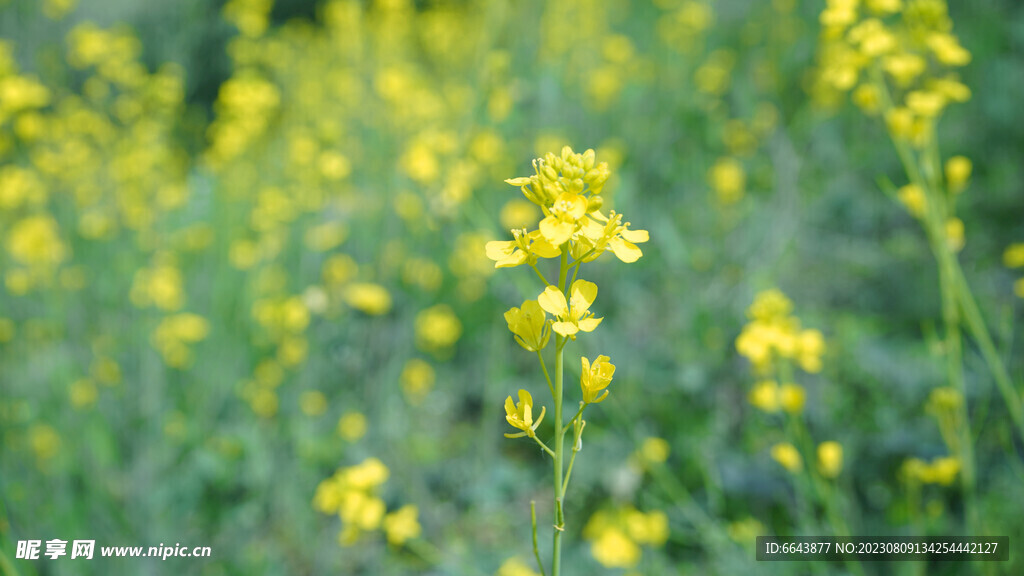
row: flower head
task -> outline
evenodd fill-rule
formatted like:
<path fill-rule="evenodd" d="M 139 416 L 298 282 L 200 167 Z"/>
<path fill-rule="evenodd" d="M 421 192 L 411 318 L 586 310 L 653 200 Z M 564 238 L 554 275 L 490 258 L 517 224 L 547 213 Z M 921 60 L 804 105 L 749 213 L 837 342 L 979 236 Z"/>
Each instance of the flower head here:
<path fill-rule="evenodd" d="M 623 216 L 612 210 L 607 218 L 599 211 L 594 211 L 581 229 L 580 237 L 573 244 L 573 257 L 588 262 L 594 260 L 609 248 L 622 262 L 631 263 L 636 261 L 642 256 L 642 252 L 635 244 L 649 241 L 649 233 L 645 230 L 629 230 L 630 222 L 622 223 Z"/>
<path fill-rule="evenodd" d="M 491 241 L 486 244 L 485 249 L 488 258 L 495 261 L 495 268 L 514 267 L 526 263 L 536 263 L 537 257 L 552 258 L 559 256 L 561 252 L 556 246 L 551 243 L 537 230 L 528 233 L 525 229 L 512 229 L 514 239 L 510 241 Z"/>
<path fill-rule="evenodd" d="M 526 436 L 532 438 L 535 436 L 535 431 L 543 419 L 547 409 L 543 406 L 540 415 L 534 422 L 532 414 L 533 406 L 533 399 L 529 392 L 521 388 L 518 393 L 519 402 L 515 403 L 510 395 L 505 401 L 506 419 L 509 424 L 515 428 L 522 430 L 520 433 L 504 434 L 508 438 L 516 438 Z"/>
<path fill-rule="evenodd" d="M 504 316 L 508 324 L 509 330 L 513 333 L 516 340 L 523 348 L 529 351 L 539 351 L 545 347 L 550 337 L 550 328 L 547 322 L 545 313 L 536 300 L 528 300 L 523 303 L 521 308 L 514 307 L 507 311 Z"/>
<path fill-rule="evenodd" d="M 557 320 L 552 325 L 553 330 L 564 337 L 574 338 L 579 331 L 592 332 L 600 323 L 603 318 L 594 318 L 589 308 L 596 298 L 598 289 L 595 283 L 583 280 L 576 280 L 571 286 L 569 302 L 558 288 L 549 285 L 538 297 L 538 303 L 544 310 L 556 316 Z"/>
<path fill-rule="evenodd" d="M 612 380 L 615 370 L 615 366 L 609 362 L 609 357 L 601 355 L 591 364 L 586 357 L 581 357 L 582 368 L 581 379 L 581 387 L 583 395 L 583 401 L 588 404 L 598 403 L 604 400 L 610 392 L 606 389 Z"/>

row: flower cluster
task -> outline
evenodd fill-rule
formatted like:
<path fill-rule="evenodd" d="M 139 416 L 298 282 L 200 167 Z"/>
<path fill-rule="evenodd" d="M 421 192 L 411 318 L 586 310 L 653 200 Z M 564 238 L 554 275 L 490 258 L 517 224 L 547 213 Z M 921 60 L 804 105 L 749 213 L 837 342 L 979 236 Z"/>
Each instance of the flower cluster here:
<path fill-rule="evenodd" d="M 790 314 L 792 310 L 792 303 L 783 293 L 776 289 L 770 289 L 758 294 L 747 312 L 749 320 L 736 340 L 736 347 L 739 353 L 750 360 L 758 373 L 770 373 L 777 362 L 794 361 L 806 372 L 816 373 L 821 370 L 821 358 L 825 351 L 824 339 L 820 331 L 813 329 L 802 329 L 799 320 Z"/>
<path fill-rule="evenodd" d="M 407 505 L 388 513 L 384 501 L 377 494 L 378 490 L 388 479 L 390 471 L 379 459 L 371 457 L 354 466 L 340 469 L 332 476 L 318 484 L 313 501 L 314 508 L 325 514 L 338 514 L 344 525 L 339 535 L 339 542 L 343 547 L 355 544 L 364 533 L 383 529 L 390 544 L 400 545 L 420 535 L 421 529 L 418 519 L 418 508 L 414 505 Z"/>
<path fill-rule="evenodd" d="M 634 568 L 642 558 L 642 546 L 660 547 L 666 543 L 669 534 L 668 517 L 664 512 L 657 510 L 645 513 L 629 506 L 614 510 L 600 510 L 592 515 L 585 526 L 583 532 L 584 538 L 591 542 L 591 555 L 602 565 L 607 568 Z"/>
<path fill-rule="evenodd" d="M 649 235 L 645 230 L 629 230 L 630 222 L 623 222 L 623 216 L 611 210 L 607 216 L 600 211 L 604 204 L 601 192 L 610 175 L 610 171 L 606 162 L 596 163 L 595 153 L 591 148 L 583 153 L 575 153 L 566 145 L 559 155 L 549 153 L 533 162 L 535 175 L 505 180 L 510 184 L 519 187 L 526 198 L 542 210 L 543 216 L 536 231 L 512 230 L 514 240 L 489 242 L 486 247 L 488 257 L 496 262 L 495 267 L 513 267 L 525 263 L 534 265 L 539 258 L 556 258 L 562 254 L 564 245 L 568 244 L 568 254 L 578 261 L 591 262 L 607 250 L 611 250 L 622 262 L 633 263 L 643 255 L 636 243 L 647 242 Z"/>
<path fill-rule="evenodd" d="M 929 462 L 916 458 L 910 458 L 903 463 L 901 472 L 907 481 L 925 484 L 937 484 L 943 486 L 949 486 L 953 484 L 961 470 L 961 462 L 957 457 L 938 457 Z"/>
<path fill-rule="evenodd" d="M 944 238 L 952 252 L 958 252 L 964 245 L 964 224 L 955 214 L 955 198 L 965 189 L 972 170 L 971 161 L 964 156 L 953 156 L 942 167 L 935 144 L 935 126 L 948 104 L 965 102 L 971 98 L 971 90 L 960 81 L 954 70 L 970 63 L 971 55 L 952 32 L 953 25 L 944 0 L 830 0 L 820 19 L 823 27 L 823 42 L 820 52 L 819 86 L 825 90 L 852 91 L 852 100 L 865 114 L 882 116 L 889 134 L 900 151 L 911 181 L 896 192 L 896 198 L 910 214 L 924 223 L 934 237 Z"/>
<path fill-rule="evenodd" d="M 842 91 L 852 91 L 853 101 L 868 114 L 884 112 L 887 125 L 893 137 L 923 145 L 929 137 L 935 121 L 949 103 L 967 101 L 972 94 L 952 71 L 970 62 L 971 56 L 952 32 L 952 26 L 945 0 L 830 0 L 821 14 L 824 43 L 821 52 L 820 78 L 828 87 Z"/>

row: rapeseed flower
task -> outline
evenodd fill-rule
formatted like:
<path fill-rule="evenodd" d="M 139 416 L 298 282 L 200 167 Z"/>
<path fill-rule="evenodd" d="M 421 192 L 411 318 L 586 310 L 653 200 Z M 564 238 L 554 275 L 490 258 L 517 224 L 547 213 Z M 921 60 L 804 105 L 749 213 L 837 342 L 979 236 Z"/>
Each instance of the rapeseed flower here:
<path fill-rule="evenodd" d="M 606 399 L 609 393 L 606 389 L 612 380 L 615 370 L 615 366 L 609 362 L 609 357 L 601 355 L 594 360 L 592 365 L 586 357 L 581 357 L 582 370 L 581 375 L 581 385 L 583 402 L 586 404 L 599 403 Z"/>
<path fill-rule="evenodd" d="M 550 327 L 544 311 L 536 300 L 526 300 L 519 309 L 514 307 L 507 311 L 504 316 L 510 330 L 513 334 L 516 341 L 527 351 L 540 351 L 547 345 L 550 335 Z"/>
<path fill-rule="evenodd" d="M 529 392 L 521 388 L 518 393 L 519 399 L 518 403 L 514 402 L 511 396 L 507 397 L 505 403 L 506 419 L 510 425 L 523 431 L 518 433 L 505 434 L 505 438 L 517 438 L 525 436 L 533 439 L 536 430 L 545 416 L 546 408 L 542 407 L 539 417 L 534 421 L 532 414 L 533 408 L 533 399 Z"/>
<path fill-rule="evenodd" d="M 570 288 L 570 298 L 568 302 L 564 294 L 555 287 L 549 286 L 539 295 L 537 300 L 541 308 L 556 317 L 557 321 L 553 322 L 552 329 L 561 336 L 575 339 L 577 332 L 592 332 L 604 318 L 594 318 L 589 309 L 596 298 L 598 289 L 595 283 L 580 279 L 575 281 Z"/>

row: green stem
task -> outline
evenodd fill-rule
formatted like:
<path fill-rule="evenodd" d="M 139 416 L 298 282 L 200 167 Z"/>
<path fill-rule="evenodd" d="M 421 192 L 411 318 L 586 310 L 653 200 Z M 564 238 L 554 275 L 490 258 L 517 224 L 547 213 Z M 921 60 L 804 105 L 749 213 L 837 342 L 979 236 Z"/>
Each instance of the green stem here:
<path fill-rule="evenodd" d="M 536 436 L 532 436 L 532 437 L 548 455 L 554 458 L 556 454 L 545 444 Z"/>
<path fill-rule="evenodd" d="M 538 544 L 537 529 L 536 508 L 535 501 L 531 501 L 530 505 L 531 513 L 532 538 L 533 550 L 535 558 L 541 574 L 541 576 L 546 576 L 544 565 L 540 557 Z"/>
<path fill-rule="evenodd" d="M 533 262 L 528 263 L 540 279 L 546 287 L 552 285 L 549 283 Z"/>
<path fill-rule="evenodd" d="M 959 298 L 967 327 L 980 349 L 983 357 L 999 388 L 1011 416 L 1022 439 L 1024 439 L 1024 413 L 1022 409 L 1020 396 L 1014 386 L 991 337 L 984 319 L 963 274 L 958 262 L 954 262 L 953 272 Z"/>
<path fill-rule="evenodd" d="M 569 423 L 568 423 L 563 427 L 566 432 L 569 428 L 569 427 L 573 425 L 574 421 L 579 417 L 587 405 L 581 402 L 581 406 L 575 415 L 571 418 Z"/>
<path fill-rule="evenodd" d="M 564 446 L 564 436 L 562 407 L 564 378 L 563 371 L 563 362 L 565 337 L 556 335 L 556 352 L 554 398 L 554 424 L 555 436 L 554 477 L 553 481 L 555 512 L 555 522 L 553 534 L 553 545 L 552 576 L 559 576 L 560 572 L 561 550 L 561 538 L 564 527 L 564 520 L 562 507 L 563 491 Z M 565 279 L 568 268 L 568 256 L 567 249 L 563 247 L 560 264 L 559 277 L 559 290 L 565 292 Z"/>
<path fill-rule="evenodd" d="M 537 351 L 538 358 L 544 374 L 551 393 L 553 398 L 555 395 L 555 391 L 547 369 L 546 364 L 543 358 L 542 354 L 540 350 Z"/>

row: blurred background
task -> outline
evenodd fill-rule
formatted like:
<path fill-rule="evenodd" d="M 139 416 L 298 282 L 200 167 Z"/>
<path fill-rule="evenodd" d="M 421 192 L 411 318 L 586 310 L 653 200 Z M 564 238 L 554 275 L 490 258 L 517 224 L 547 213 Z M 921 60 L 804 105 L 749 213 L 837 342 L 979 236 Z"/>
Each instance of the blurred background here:
<path fill-rule="evenodd" d="M 885 189 L 907 182 L 883 123 L 816 82 L 823 2 L 800 0 L 597 0 L 460 2 L 397 0 L 0 0 L 0 573 L 23 575 L 122 574 L 533 574 L 528 503 L 537 500 L 544 550 L 550 546 L 550 465 L 528 440 L 507 440 L 502 402 L 520 388 L 544 392 L 534 356 L 516 346 L 501 314 L 540 292 L 530 269 L 494 270 L 483 244 L 538 221 L 541 212 L 503 179 L 532 174 L 531 159 L 569 145 L 610 164 L 604 202 L 651 235 L 640 261 L 628 266 L 606 255 L 581 274 L 600 285 L 600 329 L 568 347 L 567 389 L 577 394 L 578 356 L 609 355 L 618 367 L 608 401 L 592 408 L 567 505 L 566 569 L 569 574 L 961 574 L 967 564 L 754 564 L 754 536 L 835 534 L 837 514 L 852 535 L 951 535 L 967 533 L 960 490 L 933 391 L 946 385 L 937 267 L 921 225 Z M 943 156 L 962 155 L 973 161 L 973 174 L 958 203 L 964 243 L 959 259 L 1018 389 L 1022 372 L 1020 256 L 1012 248 L 1024 240 L 1024 6 L 1011 0 L 980 0 L 949 5 L 954 32 L 974 57 L 958 74 L 974 96 L 947 109 L 937 130 Z M 984 573 L 1021 573 L 1023 451 L 995 386 L 969 340 L 964 362 L 977 472 L 978 534 L 1011 536 L 1010 562 L 987 565 Z M 785 294 L 801 327 L 821 333 L 820 366 L 791 376 L 803 396 L 780 411 L 755 393 L 762 378 L 736 345 L 756 296 L 774 288 Z M 15 559 L 18 540 L 94 539 L 99 546 L 210 546 L 211 559 Z M 809 445 L 834 442 L 818 463 L 818 503 L 785 450 L 788 420 L 799 418 Z M 354 522 L 339 519 L 335 478 L 358 478 L 375 511 Z"/>

